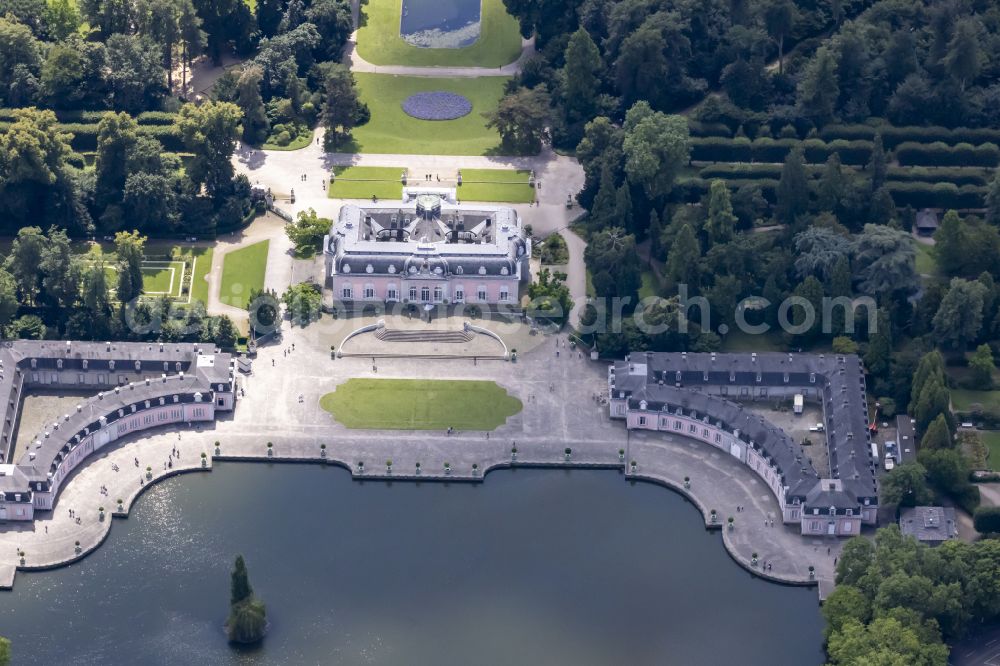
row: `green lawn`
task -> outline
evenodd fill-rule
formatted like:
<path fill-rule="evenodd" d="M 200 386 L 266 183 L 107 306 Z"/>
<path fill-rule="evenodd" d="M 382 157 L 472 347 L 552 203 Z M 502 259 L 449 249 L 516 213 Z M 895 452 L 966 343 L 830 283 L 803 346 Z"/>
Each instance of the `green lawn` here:
<path fill-rule="evenodd" d="M 492 430 L 505 423 L 507 418 L 522 410 L 522 402 L 491 381 L 395 379 L 355 379 L 349 380 L 321 398 L 320 406 L 348 428 L 363 429 L 420 430 L 446 430 L 449 426 L 459 430 Z"/>
<path fill-rule="evenodd" d="M 193 278 L 191 284 L 190 296 L 192 301 L 199 301 L 207 305 L 208 301 L 208 286 L 207 277 L 210 272 L 214 253 L 213 248 L 185 248 L 193 260 Z"/>
<path fill-rule="evenodd" d="M 991 470 L 1000 471 L 1000 431 L 985 431 L 980 433 L 980 437 L 988 452 L 987 465 Z"/>
<path fill-rule="evenodd" d="M 183 262 L 156 262 L 152 263 L 148 262 L 141 267 L 143 286 L 143 290 L 146 294 L 155 295 L 166 294 L 170 296 L 177 296 L 180 290 L 180 284 Z"/>
<path fill-rule="evenodd" d="M 415 46 L 403 40 L 400 34 L 400 25 L 402 10 L 402 0 L 368 0 L 362 6 L 362 26 L 357 34 L 358 52 L 367 62 L 378 65 L 499 67 L 515 61 L 519 57 L 521 49 L 521 38 L 517 21 L 507 13 L 502 0 L 482 0 L 481 32 L 479 37 L 472 45 L 462 48 L 424 48 Z M 455 0 L 439 0 L 443 12 L 449 11 L 448 5 Z"/>
<path fill-rule="evenodd" d="M 486 121 L 482 114 L 495 108 L 502 95 L 507 77 L 449 78 L 410 77 L 364 73 L 355 73 L 361 98 L 371 109 L 371 121 L 352 130 L 353 141 L 338 149 L 346 152 L 459 155 L 480 155 L 495 152 L 500 143 L 498 132 L 486 127 Z M 401 103 L 415 92 L 445 91 L 463 95 L 472 103 L 472 111 L 464 117 L 445 121 L 425 121 L 409 116 L 402 110 Z"/>
<path fill-rule="evenodd" d="M 359 167 L 355 166 L 347 167 L 334 167 L 334 177 L 329 186 L 328 195 L 333 198 L 350 199 L 370 199 L 373 194 L 381 199 L 401 199 L 403 187 L 400 178 L 403 171 L 396 167 Z"/>
<path fill-rule="evenodd" d="M 505 203 L 532 203 L 535 199 L 535 188 L 529 184 L 530 170 L 494 169 L 463 169 L 462 174 L 463 184 L 457 188 L 457 194 L 460 201 L 475 201 Z"/>
<path fill-rule="evenodd" d="M 645 269 L 641 275 L 641 285 L 638 292 L 639 299 L 651 298 L 658 295 L 660 284 L 654 272 L 650 269 Z"/>
<path fill-rule="evenodd" d="M 939 270 L 933 247 L 922 243 L 916 243 L 916 247 L 917 251 L 915 265 L 918 274 L 928 276 L 934 276 L 938 275 Z"/>
<path fill-rule="evenodd" d="M 267 240 L 229 252 L 224 257 L 222 277 L 219 298 L 222 303 L 245 309 L 248 304 L 249 294 L 254 289 L 263 289 L 264 280 L 269 244 Z"/>
<path fill-rule="evenodd" d="M 1000 409 L 1000 391 L 996 390 L 992 391 L 982 391 L 962 389 L 952 389 L 950 393 L 954 410 L 960 412 L 969 412 L 974 404 L 980 404 L 985 409 Z"/>

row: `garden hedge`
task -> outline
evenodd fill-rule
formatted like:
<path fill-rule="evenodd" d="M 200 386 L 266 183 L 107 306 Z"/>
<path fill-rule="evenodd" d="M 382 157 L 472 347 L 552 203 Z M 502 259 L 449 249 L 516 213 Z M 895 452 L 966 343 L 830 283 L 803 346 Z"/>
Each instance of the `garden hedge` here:
<path fill-rule="evenodd" d="M 942 142 L 923 144 L 908 141 L 900 144 L 895 150 L 895 157 L 902 166 L 968 166 L 995 167 L 1000 161 L 1000 150 L 994 143 L 987 143 L 976 146 L 966 143 L 960 143 L 954 146 L 950 146 Z"/>
<path fill-rule="evenodd" d="M 981 208 L 985 205 L 986 187 L 971 185 L 958 186 L 953 183 L 944 183 L 904 182 L 888 181 L 886 186 L 897 207 L 908 206 L 919 208 L 930 207 L 948 209 L 958 209 Z"/>
<path fill-rule="evenodd" d="M 892 149 L 905 142 L 921 143 L 925 144 L 939 142 L 951 145 L 962 143 L 977 145 L 988 143 L 1000 144 L 1000 129 L 986 128 L 949 128 L 937 126 L 902 126 L 855 124 L 827 125 L 819 131 L 819 138 L 828 141 L 837 139 L 854 140 L 873 140 L 876 133 L 881 132 L 885 149 Z"/>
<path fill-rule="evenodd" d="M 692 137 L 691 142 L 691 159 L 695 161 L 720 162 L 763 162 L 776 164 L 782 163 L 789 152 L 797 145 L 802 144 L 806 161 L 815 164 L 824 163 L 831 154 L 838 153 L 843 164 L 862 166 L 871 158 L 872 142 L 860 140 L 853 141 L 837 140 L 827 143 L 819 139 L 810 139 L 801 142 L 794 139 L 759 138 L 753 141 L 743 137 L 728 139 L 720 137 Z"/>

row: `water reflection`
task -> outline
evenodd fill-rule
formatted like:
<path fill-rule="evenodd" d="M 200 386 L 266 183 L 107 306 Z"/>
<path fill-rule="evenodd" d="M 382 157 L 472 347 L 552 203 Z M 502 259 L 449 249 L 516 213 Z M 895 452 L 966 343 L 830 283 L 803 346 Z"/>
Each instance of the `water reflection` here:
<path fill-rule="evenodd" d="M 685 664 L 821 664 L 821 623 L 814 591 L 759 582 L 729 560 L 716 534 L 706 533 L 695 510 L 676 495 L 655 486 L 626 484 L 615 472 L 523 470 L 491 474 L 483 486 L 356 483 L 336 467 L 219 463 L 213 473 L 182 476 L 157 485 L 138 502 L 129 521 L 117 521 L 106 544 L 73 568 L 36 574 L 19 574 L 13 593 L 0 593 L 0 632 L 13 639 L 18 663 L 65 663 L 69 654 L 77 664 L 195 663 L 220 664 Z M 221 627 L 228 607 L 228 571 L 236 552 L 245 554 L 255 589 L 268 605 L 273 629 L 260 650 L 236 652 L 227 646 Z"/>

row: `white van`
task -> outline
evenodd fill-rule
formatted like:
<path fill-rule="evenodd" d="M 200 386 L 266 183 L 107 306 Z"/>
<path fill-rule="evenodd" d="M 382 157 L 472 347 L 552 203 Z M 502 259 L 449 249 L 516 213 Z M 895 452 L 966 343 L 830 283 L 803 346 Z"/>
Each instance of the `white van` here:
<path fill-rule="evenodd" d="M 891 471 L 895 466 L 895 462 L 891 454 L 887 453 L 884 459 L 884 467 L 886 471 Z"/>

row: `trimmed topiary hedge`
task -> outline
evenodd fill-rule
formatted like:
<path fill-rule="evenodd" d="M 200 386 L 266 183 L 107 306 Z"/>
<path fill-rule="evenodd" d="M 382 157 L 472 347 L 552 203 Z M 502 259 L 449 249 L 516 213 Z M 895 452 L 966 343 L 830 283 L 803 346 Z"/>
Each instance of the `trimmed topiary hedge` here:
<path fill-rule="evenodd" d="M 698 177 L 679 178 L 676 182 L 674 191 L 671 199 L 678 202 L 695 203 L 703 199 L 708 193 L 710 180 Z M 772 205 L 776 202 L 776 190 L 778 183 L 777 179 L 758 178 L 760 179 L 726 180 L 727 186 L 734 191 L 740 187 L 750 185 L 760 186 L 763 197 Z"/>
<path fill-rule="evenodd" d="M 917 208 L 931 207 L 949 209 L 981 208 L 985 205 L 986 187 L 971 185 L 958 186 L 953 183 L 933 183 L 888 181 L 886 186 L 896 205 Z"/>
<path fill-rule="evenodd" d="M 689 131 L 692 136 L 703 137 L 718 137 L 729 138 L 733 137 L 733 132 L 728 125 L 720 122 L 711 123 L 694 120 L 689 120 Z"/>
<path fill-rule="evenodd" d="M 988 168 L 970 167 L 940 167 L 936 168 L 922 167 L 889 167 L 887 177 L 889 181 L 938 183 L 943 181 L 957 185 L 968 185 L 985 186 L 990 181 L 992 172 Z"/>
<path fill-rule="evenodd" d="M 855 124 L 827 125 L 819 131 L 819 137 L 827 142 L 838 139 L 853 140 L 873 140 L 876 133 L 881 132 L 885 149 L 892 149 L 903 143 L 908 142 L 927 144 L 937 142 L 953 145 L 964 143 L 979 145 L 986 143 L 1000 144 L 1000 129 L 986 128 L 949 128 L 938 126 L 902 126 Z"/>
<path fill-rule="evenodd" d="M 1000 150 L 995 143 L 987 143 L 977 146 L 966 143 L 960 143 L 954 146 L 949 146 L 942 142 L 923 144 L 908 141 L 900 144 L 895 150 L 895 157 L 902 166 L 970 166 L 995 167 L 1000 161 Z"/>
<path fill-rule="evenodd" d="M 726 162 L 752 162 L 781 163 L 792 149 L 799 144 L 803 145 L 804 155 L 807 162 L 818 164 L 824 163 L 832 153 L 838 153 L 843 164 L 864 166 L 869 160 L 872 150 L 872 142 L 859 140 L 853 141 L 837 140 L 827 143 L 819 139 L 810 139 L 803 141 L 788 139 L 759 138 L 753 141 L 743 137 L 728 139 L 720 137 L 693 137 L 691 141 L 691 159 L 697 161 Z"/>
<path fill-rule="evenodd" d="M 82 152 L 91 152 L 97 149 L 98 124 L 94 123 L 87 124 L 79 123 L 64 123 L 59 125 L 61 130 L 72 134 L 71 146 L 74 150 Z M 182 152 L 184 148 L 180 129 L 173 125 L 143 125 L 138 128 L 140 133 L 156 138 L 161 142 L 165 150 L 169 152 Z"/>

